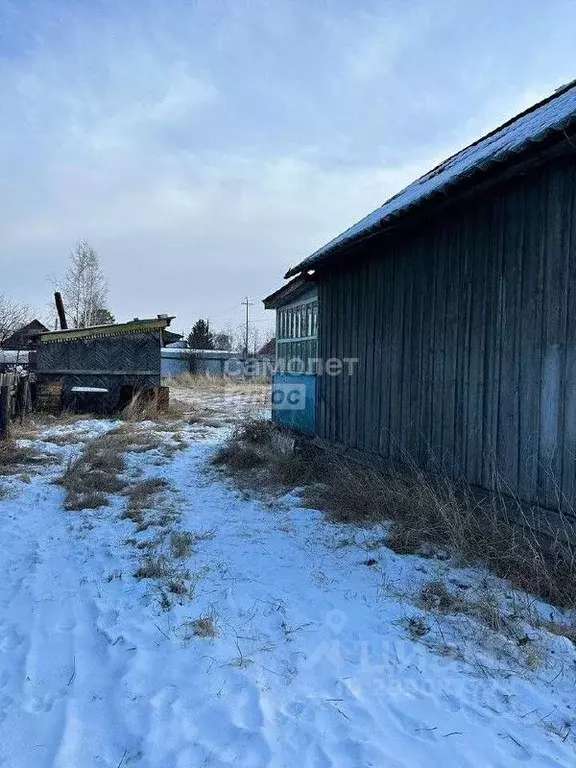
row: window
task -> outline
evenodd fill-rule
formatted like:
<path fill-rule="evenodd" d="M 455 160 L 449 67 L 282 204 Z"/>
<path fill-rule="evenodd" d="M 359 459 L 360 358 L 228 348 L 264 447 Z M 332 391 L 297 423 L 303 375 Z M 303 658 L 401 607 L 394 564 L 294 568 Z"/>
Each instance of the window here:
<path fill-rule="evenodd" d="M 277 366 L 278 370 L 297 372 L 313 372 L 313 365 L 312 361 L 317 355 L 317 323 L 318 303 L 314 299 L 292 307 L 279 309 L 277 313 Z"/>

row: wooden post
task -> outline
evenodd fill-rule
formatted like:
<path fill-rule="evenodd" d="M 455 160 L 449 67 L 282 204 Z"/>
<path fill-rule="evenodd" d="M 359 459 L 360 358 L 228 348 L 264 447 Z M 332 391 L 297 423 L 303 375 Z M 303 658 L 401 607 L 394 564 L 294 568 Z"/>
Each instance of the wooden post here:
<path fill-rule="evenodd" d="M 7 437 L 9 432 L 10 410 L 10 385 L 8 376 L 0 374 L 0 439 Z"/>

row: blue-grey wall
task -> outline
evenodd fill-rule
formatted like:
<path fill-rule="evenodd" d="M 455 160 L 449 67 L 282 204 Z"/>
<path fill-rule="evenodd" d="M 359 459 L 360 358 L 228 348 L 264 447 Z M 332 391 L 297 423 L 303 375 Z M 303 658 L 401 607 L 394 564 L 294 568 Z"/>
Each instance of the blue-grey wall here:
<path fill-rule="evenodd" d="M 399 461 L 409 458 L 423 468 L 442 471 L 487 488 L 498 488 L 547 507 L 576 508 L 576 195 L 576 156 L 572 154 L 480 195 L 401 236 L 368 240 L 338 265 L 318 270 L 319 302 L 319 357 L 358 358 L 351 376 L 318 376 L 317 429 L 320 436 L 369 453 Z"/>

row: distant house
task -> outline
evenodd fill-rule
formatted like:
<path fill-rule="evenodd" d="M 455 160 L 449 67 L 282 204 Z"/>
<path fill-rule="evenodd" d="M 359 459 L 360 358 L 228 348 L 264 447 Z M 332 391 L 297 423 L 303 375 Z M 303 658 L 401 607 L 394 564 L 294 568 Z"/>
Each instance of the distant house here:
<path fill-rule="evenodd" d="M 38 320 L 35 319 L 16 331 L 3 342 L 0 347 L 6 350 L 28 350 L 30 345 L 31 338 L 41 332 L 47 332 L 49 329 Z"/>
<path fill-rule="evenodd" d="M 276 352 L 276 337 L 272 337 L 258 350 L 257 355 L 259 357 L 264 357 L 275 358 Z"/>
<path fill-rule="evenodd" d="M 571 83 L 448 159 L 286 273 L 302 282 L 312 272 L 318 296 L 318 355 L 322 360 L 347 358 L 357 361 L 338 376 L 317 373 L 313 430 L 317 436 L 348 449 L 392 461 L 414 460 L 422 469 L 442 471 L 488 489 L 502 488 L 540 506 L 576 508 L 576 199 L 576 86 Z M 298 344 L 302 326 L 292 318 L 279 331 L 277 344 Z M 278 311 L 278 322 L 294 304 L 273 298 L 278 292 L 264 302 Z M 278 421 L 290 417 L 277 411 Z"/>

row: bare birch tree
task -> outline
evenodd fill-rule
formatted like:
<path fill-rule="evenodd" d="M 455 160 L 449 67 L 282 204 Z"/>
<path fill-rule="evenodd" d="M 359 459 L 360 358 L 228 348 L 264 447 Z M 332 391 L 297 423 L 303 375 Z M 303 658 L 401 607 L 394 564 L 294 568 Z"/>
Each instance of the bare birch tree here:
<path fill-rule="evenodd" d="M 0 292 L 0 347 L 7 338 L 31 320 L 31 310 L 27 305 L 13 300 L 4 294 Z"/>
<path fill-rule="evenodd" d="M 70 254 L 68 269 L 59 285 L 63 296 L 65 307 L 71 326 L 75 328 L 82 328 L 98 324 L 107 310 L 106 304 L 108 293 L 108 283 L 101 269 L 97 251 L 85 240 L 79 240 Z"/>

